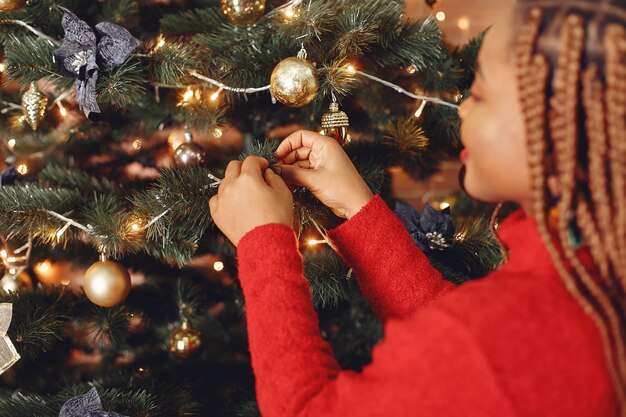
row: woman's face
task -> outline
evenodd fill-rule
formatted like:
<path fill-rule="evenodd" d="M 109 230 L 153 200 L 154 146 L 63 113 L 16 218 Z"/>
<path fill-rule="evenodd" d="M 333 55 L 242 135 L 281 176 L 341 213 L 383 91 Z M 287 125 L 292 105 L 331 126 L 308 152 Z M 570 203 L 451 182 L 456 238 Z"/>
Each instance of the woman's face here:
<path fill-rule="evenodd" d="M 465 149 L 460 157 L 466 168 L 464 187 L 472 197 L 486 202 L 513 201 L 526 206 L 531 195 L 530 180 L 530 172 L 528 166 L 524 123 L 518 94 L 513 36 L 513 19 L 512 15 L 495 25 L 488 31 L 479 55 L 478 62 L 479 67 L 472 88 L 472 96 L 463 103 L 459 113 L 462 121 L 461 138 Z"/>

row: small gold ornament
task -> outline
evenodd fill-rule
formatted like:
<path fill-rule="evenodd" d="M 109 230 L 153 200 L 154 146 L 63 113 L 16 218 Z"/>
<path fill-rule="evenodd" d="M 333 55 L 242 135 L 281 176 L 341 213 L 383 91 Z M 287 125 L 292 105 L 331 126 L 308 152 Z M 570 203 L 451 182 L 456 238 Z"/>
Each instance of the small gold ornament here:
<path fill-rule="evenodd" d="M 0 281 L 0 289 L 6 293 L 13 292 L 18 292 L 24 289 L 32 288 L 32 280 L 30 276 L 27 272 L 23 271 L 16 275 L 8 273 L 6 273 Z"/>
<path fill-rule="evenodd" d="M 184 359 L 189 357 L 197 351 L 201 346 L 201 332 L 191 326 L 187 320 L 184 320 L 180 329 L 176 329 L 170 336 L 169 341 L 169 351 L 179 358 Z"/>
<path fill-rule="evenodd" d="M 200 146 L 193 142 L 193 138 L 190 132 L 186 131 L 184 135 L 185 142 L 177 147 L 174 153 L 175 165 L 180 168 L 187 168 L 199 166 L 203 163 L 205 155 L 203 150 Z"/>
<path fill-rule="evenodd" d="M 8 303 L 1 303 L 0 306 L 0 375 L 8 369 L 20 359 L 20 356 L 9 338 L 7 334 L 12 318 L 12 304 Z"/>
<path fill-rule="evenodd" d="M 0 0 L 0 12 L 6 13 L 7 12 L 11 12 L 20 9 L 24 7 L 26 3 L 26 0 Z"/>
<path fill-rule="evenodd" d="M 255 23 L 264 15 L 266 0 L 221 0 L 221 7 L 224 14 L 229 21 L 238 25 L 249 25 Z"/>
<path fill-rule="evenodd" d="M 344 145 L 346 142 L 348 135 L 349 119 L 347 114 L 339 109 L 339 106 L 337 102 L 331 102 L 330 104 L 329 111 L 323 114 L 321 120 L 321 125 L 323 129 L 323 134 L 331 137 L 338 141 L 339 144 Z"/>
<path fill-rule="evenodd" d="M 131 287 L 131 283 L 130 276 L 127 269 L 118 263 L 110 260 L 102 259 L 89 267 L 85 274 L 83 283 L 84 291 L 88 299 L 98 306 L 105 307 L 111 307 L 116 305 L 123 301 L 127 296 Z"/>
<path fill-rule="evenodd" d="M 35 82 L 32 82 L 28 90 L 24 94 L 22 98 L 22 107 L 26 121 L 34 131 L 37 130 L 45 115 L 48 101 L 47 97 L 37 89 Z"/>
<path fill-rule="evenodd" d="M 294 107 L 301 107 L 310 103 L 314 100 L 319 89 L 319 83 L 317 71 L 314 65 L 306 59 L 307 54 L 305 49 L 301 49 L 297 57 L 293 57 L 287 58 L 278 63 L 271 74 L 270 87 L 272 93 L 276 100 L 287 106 Z"/>

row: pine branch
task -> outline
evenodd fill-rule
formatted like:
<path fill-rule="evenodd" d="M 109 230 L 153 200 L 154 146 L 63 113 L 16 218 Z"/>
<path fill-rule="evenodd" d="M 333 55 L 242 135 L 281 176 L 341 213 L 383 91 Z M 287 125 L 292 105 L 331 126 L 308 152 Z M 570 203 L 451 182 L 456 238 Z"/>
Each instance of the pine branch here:
<path fill-rule="evenodd" d="M 139 6 L 136 0 L 109 0 L 104 4 L 97 21 L 111 22 L 127 28 L 131 28 L 137 24 L 139 19 Z"/>
<path fill-rule="evenodd" d="M 118 108 L 122 108 L 133 103 L 141 100 L 146 92 L 145 82 L 146 76 L 145 70 L 138 61 L 132 59 L 128 60 L 118 68 L 109 73 L 105 73 L 100 75 L 97 82 L 98 102 L 102 104 L 110 104 Z"/>
<path fill-rule="evenodd" d="M 58 45 L 52 45 L 46 41 L 28 36 L 18 38 L 14 36 L 5 44 L 5 62 L 6 68 L 5 73 L 9 79 L 25 85 L 40 79 L 49 79 L 53 81 L 58 81 L 62 79 L 61 75 L 56 72 L 56 66 L 52 60 L 54 50 L 58 48 Z"/>
<path fill-rule="evenodd" d="M 120 189 L 105 177 L 100 179 L 86 175 L 84 172 L 73 169 L 68 169 L 59 165 L 49 164 L 39 174 L 39 181 L 45 186 L 72 189 L 77 191 L 84 195 L 92 195 L 95 193 L 119 193 Z"/>
<path fill-rule="evenodd" d="M 354 281 L 349 279 L 347 275 L 349 268 L 333 250 L 325 245 L 320 245 L 305 252 L 304 256 L 305 262 L 305 276 L 311 287 L 312 298 L 315 306 L 325 307 L 330 306 L 336 306 L 340 302 L 348 298 Z"/>
<path fill-rule="evenodd" d="M 162 31 L 165 35 L 182 36 L 186 36 L 198 33 L 211 31 L 218 27 L 226 24 L 225 18 L 219 9 L 213 8 L 206 8 L 202 9 L 195 9 L 168 15 L 162 18 L 160 22 Z"/>

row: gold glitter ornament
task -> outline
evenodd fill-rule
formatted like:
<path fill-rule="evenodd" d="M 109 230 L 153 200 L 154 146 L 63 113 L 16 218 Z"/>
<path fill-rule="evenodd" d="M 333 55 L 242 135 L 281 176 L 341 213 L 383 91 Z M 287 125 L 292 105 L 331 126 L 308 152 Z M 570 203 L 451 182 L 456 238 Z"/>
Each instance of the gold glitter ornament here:
<path fill-rule="evenodd" d="M 110 260 L 102 260 L 92 264 L 85 274 L 83 283 L 84 291 L 88 299 L 95 304 L 102 307 L 112 307 L 122 302 L 127 296 L 131 287 L 131 283 L 130 276 L 127 269 L 118 263 Z"/>
<path fill-rule="evenodd" d="M 170 336 L 169 341 L 169 349 L 172 354 L 181 359 L 186 359 L 195 353 L 201 346 L 201 332 L 190 326 L 187 320 L 184 320 L 180 329 L 176 329 Z"/>
<path fill-rule="evenodd" d="M 24 7 L 26 3 L 26 0 L 0 0 L 0 12 L 6 13 L 7 12 L 11 12 L 20 9 Z"/>
<path fill-rule="evenodd" d="M 294 107 L 302 107 L 312 102 L 315 98 L 319 89 L 319 81 L 317 71 L 314 65 L 306 59 L 307 54 L 305 49 L 301 49 L 297 57 L 293 57 L 287 58 L 278 63 L 271 74 L 270 85 L 270 90 L 277 101 L 287 106 Z"/>
<path fill-rule="evenodd" d="M 47 107 L 48 99 L 45 95 L 38 90 L 35 82 L 32 82 L 29 88 L 22 97 L 22 107 L 25 118 L 32 130 L 36 131 L 43 120 L 44 119 Z"/>
<path fill-rule="evenodd" d="M 228 20 L 233 23 L 239 25 L 249 25 L 255 23 L 264 15 L 266 0 L 221 0 L 221 5 L 222 11 Z"/>
<path fill-rule="evenodd" d="M 321 125 L 323 129 L 322 134 L 333 138 L 338 141 L 339 144 L 344 145 L 346 142 L 348 135 L 349 119 L 347 114 L 339 109 L 339 106 L 337 102 L 331 102 L 330 104 L 329 111 L 323 114 L 321 120 Z"/>
<path fill-rule="evenodd" d="M 193 138 L 190 132 L 185 132 L 184 136 L 186 141 L 177 147 L 174 153 L 175 165 L 180 168 L 187 168 L 199 166 L 203 163 L 205 155 L 203 150 L 200 146 L 193 142 Z"/>

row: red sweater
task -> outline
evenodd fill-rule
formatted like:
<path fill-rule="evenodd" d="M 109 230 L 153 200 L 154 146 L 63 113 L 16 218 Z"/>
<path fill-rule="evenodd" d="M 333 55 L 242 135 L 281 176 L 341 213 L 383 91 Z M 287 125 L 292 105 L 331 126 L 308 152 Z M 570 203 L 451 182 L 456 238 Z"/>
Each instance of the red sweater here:
<path fill-rule="evenodd" d="M 274 224 L 261 226 L 244 235 L 238 246 L 239 275 L 245 297 L 250 350 L 259 406 L 263 417 L 321 416 L 325 417 L 366 416 L 485 416 L 504 417 L 542 416 L 593 417 L 616 416 L 616 403 L 613 388 L 606 366 L 600 334 L 593 322 L 565 289 L 533 222 L 520 211 L 509 217 L 501 224 L 499 235 L 509 250 L 509 261 L 487 277 L 455 287 L 444 279 L 415 245 L 403 225 L 380 197 L 376 197 L 351 219 L 328 234 L 343 259 L 353 268 L 361 290 L 384 325 L 384 340 L 375 347 L 371 363 L 359 373 L 340 369 L 329 345 L 320 335 L 318 319 L 311 301 L 310 289 L 303 275 L 303 263 L 294 231 L 287 226 Z"/>

